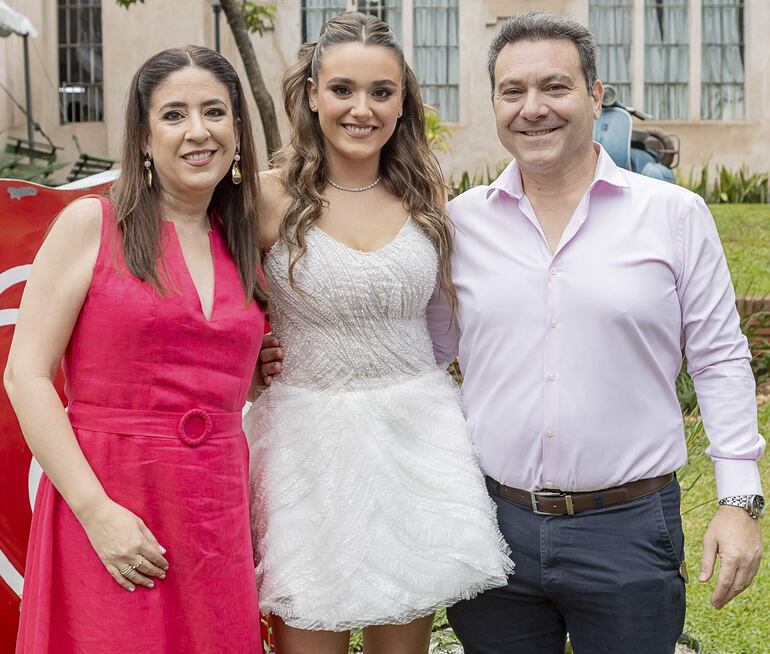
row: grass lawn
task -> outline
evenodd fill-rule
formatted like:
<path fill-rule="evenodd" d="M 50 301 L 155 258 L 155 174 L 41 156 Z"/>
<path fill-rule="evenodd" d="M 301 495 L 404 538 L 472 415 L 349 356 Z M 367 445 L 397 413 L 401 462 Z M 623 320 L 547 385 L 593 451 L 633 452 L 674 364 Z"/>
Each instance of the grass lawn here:
<path fill-rule="evenodd" d="M 687 479 L 695 479 L 697 472 L 703 475 L 684 496 L 682 504 L 683 518 L 686 541 L 686 554 L 690 579 L 687 596 L 688 607 L 686 621 L 686 631 L 702 641 L 706 654 L 758 654 L 770 652 L 770 572 L 768 568 L 770 557 L 770 521 L 766 517 L 761 521 L 764 535 L 764 555 L 763 564 L 752 586 L 721 610 L 717 611 L 710 605 L 709 600 L 716 577 L 706 584 L 700 584 L 697 580 L 700 562 L 702 538 L 715 509 L 715 487 L 712 463 L 705 457 L 694 453 L 692 460 L 693 470 L 687 473 Z M 770 436 L 770 403 L 766 403 L 759 411 L 760 432 Z M 770 454 L 760 459 L 760 468 L 765 494 L 770 490 Z"/>
<path fill-rule="evenodd" d="M 770 205 L 736 205 L 716 204 L 709 207 L 715 218 L 726 255 L 737 295 L 765 296 L 770 294 Z"/>

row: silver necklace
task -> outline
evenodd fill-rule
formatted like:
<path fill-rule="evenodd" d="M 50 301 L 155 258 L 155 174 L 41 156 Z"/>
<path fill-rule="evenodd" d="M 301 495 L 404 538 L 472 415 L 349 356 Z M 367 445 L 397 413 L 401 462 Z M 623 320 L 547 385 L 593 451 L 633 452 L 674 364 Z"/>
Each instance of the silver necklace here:
<path fill-rule="evenodd" d="M 378 175 L 378 177 L 371 183 L 365 186 L 357 188 L 346 187 L 338 184 L 333 181 L 327 177 L 327 181 L 330 185 L 339 190 L 349 192 L 363 192 L 368 190 L 376 186 L 382 179 L 382 175 Z"/>

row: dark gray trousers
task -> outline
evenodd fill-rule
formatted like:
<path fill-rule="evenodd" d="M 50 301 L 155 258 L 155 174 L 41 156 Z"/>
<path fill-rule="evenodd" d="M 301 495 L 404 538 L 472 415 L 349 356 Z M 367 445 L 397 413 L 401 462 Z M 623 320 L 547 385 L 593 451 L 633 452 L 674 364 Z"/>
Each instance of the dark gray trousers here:
<path fill-rule="evenodd" d="M 494 496 L 501 530 L 511 548 L 516 569 L 507 586 L 485 592 L 472 600 L 460 602 L 447 610 L 449 621 L 468 654 L 563 654 L 567 631 L 576 654 L 672 654 L 683 628 L 685 612 L 685 586 L 679 571 L 684 558 L 684 540 L 679 509 L 680 491 L 676 479 L 661 491 L 619 506 L 589 511 L 570 517 L 541 516 L 505 498 Z"/>

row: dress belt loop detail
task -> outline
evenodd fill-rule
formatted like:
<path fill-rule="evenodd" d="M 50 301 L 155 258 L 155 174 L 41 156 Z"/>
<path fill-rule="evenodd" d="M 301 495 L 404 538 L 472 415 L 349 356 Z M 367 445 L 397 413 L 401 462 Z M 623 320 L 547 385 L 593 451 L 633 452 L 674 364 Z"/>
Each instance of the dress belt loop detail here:
<path fill-rule="evenodd" d="M 180 440 L 190 447 L 196 447 L 203 443 L 211 433 L 212 429 L 212 421 L 210 416 L 206 411 L 197 408 L 190 410 L 179 419 L 177 430 Z M 198 431 L 198 435 L 191 435 Z"/>

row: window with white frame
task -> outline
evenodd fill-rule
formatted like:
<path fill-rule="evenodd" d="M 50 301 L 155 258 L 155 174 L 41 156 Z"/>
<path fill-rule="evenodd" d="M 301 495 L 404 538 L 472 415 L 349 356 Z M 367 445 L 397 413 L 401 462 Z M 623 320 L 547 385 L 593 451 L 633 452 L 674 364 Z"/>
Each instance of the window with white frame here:
<path fill-rule="evenodd" d="M 376 16 L 390 25 L 396 36 L 397 40 L 401 41 L 402 25 L 403 21 L 402 14 L 402 4 L 401 0 L 357 0 L 356 7 L 358 11 Z"/>
<path fill-rule="evenodd" d="M 701 117 L 705 119 L 730 120 L 743 119 L 745 114 L 744 101 L 745 97 L 744 0 L 704 0 L 702 7 L 701 96 Z"/>
<path fill-rule="evenodd" d="M 104 113 L 101 8 L 101 0 L 57 0 L 58 16 L 59 97 L 60 121 L 64 123 L 102 121 Z"/>
<path fill-rule="evenodd" d="M 645 82 L 644 103 L 645 111 L 660 119 L 684 120 L 688 118 L 689 45 L 688 0 L 645 0 L 645 37 L 644 60 Z"/>
<path fill-rule="evenodd" d="M 459 0 L 302 0 L 302 40 L 315 40 L 324 22 L 334 16 L 349 10 L 356 10 L 378 16 L 391 26 L 398 40 L 403 44 L 402 36 L 406 28 L 410 30 L 411 48 L 405 51 L 420 84 L 424 102 L 436 108 L 443 119 L 449 121 L 459 121 Z"/>
<path fill-rule="evenodd" d="M 598 42 L 597 69 L 599 79 L 604 83 L 613 85 L 618 93 L 618 99 L 627 104 L 631 104 L 631 52 L 633 0 L 589 0 L 589 24 Z"/>
<path fill-rule="evenodd" d="M 423 101 L 437 109 L 439 114 L 446 121 L 459 121 L 459 21 L 458 0 L 414 0 L 413 58 L 415 75 L 420 83 Z"/>
<path fill-rule="evenodd" d="M 321 28 L 325 22 L 348 9 L 348 0 L 302 0 L 301 4 L 302 26 L 302 42 L 314 41 L 318 38 Z"/>

